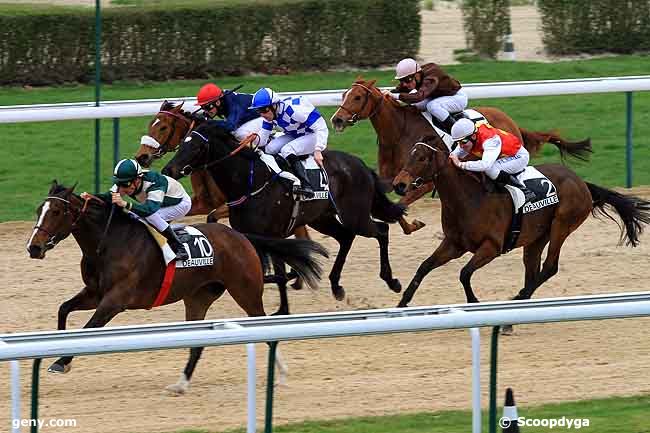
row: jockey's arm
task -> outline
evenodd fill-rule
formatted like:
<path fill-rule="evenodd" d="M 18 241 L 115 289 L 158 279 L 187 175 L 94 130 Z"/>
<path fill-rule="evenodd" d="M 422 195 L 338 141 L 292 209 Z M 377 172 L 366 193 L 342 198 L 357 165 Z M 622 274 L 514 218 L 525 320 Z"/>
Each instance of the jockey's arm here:
<path fill-rule="evenodd" d="M 483 142 L 483 154 L 481 159 L 477 161 L 468 161 L 460 163 L 460 168 L 471 171 L 484 171 L 490 168 L 495 163 L 499 156 L 501 151 L 501 141 L 500 136 L 496 135 Z"/>
<path fill-rule="evenodd" d="M 243 111 L 241 105 L 236 103 L 229 104 L 229 112 L 227 117 L 223 120 L 217 120 L 213 121 L 220 127 L 231 132 L 238 128 L 239 121 L 243 114 Z"/>
<path fill-rule="evenodd" d="M 320 113 L 315 109 L 309 114 L 309 115 L 305 123 L 307 127 L 313 130 L 316 136 L 316 140 L 315 151 L 322 151 L 326 149 L 329 132 L 326 122 Z"/>
<path fill-rule="evenodd" d="M 434 76 L 430 77 L 425 77 L 421 86 L 416 93 L 399 93 L 399 100 L 411 104 L 419 102 L 429 97 L 433 91 L 437 88 L 439 81 L 437 77 Z"/>
<path fill-rule="evenodd" d="M 467 157 L 469 154 L 460 146 L 456 146 L 456 147 L 451 153 L 451 154 L 456 155 L 459 159 Z"/>
<path fill-rule="evenodd" d="M 129 202 L 129 204 L 126 208 L 139 216 L 143 217 L 147 217 L 158 211 L 161 207 L 165 195 L 165 191 L 161 190 L 157 190 L 153 191 L 148 191 L 146 200 L 142 203 L 136 203 Z"/>
<path fill-rule="evenodd" d="M 258 133 L 259 139 L 259 143 L 258 147 L 263 148 L 267 145 L 268 142 L 274 127 L 272 123 L 265 120 L 264 120 L 262 124 L 262 128 L 260 129 Z"/>

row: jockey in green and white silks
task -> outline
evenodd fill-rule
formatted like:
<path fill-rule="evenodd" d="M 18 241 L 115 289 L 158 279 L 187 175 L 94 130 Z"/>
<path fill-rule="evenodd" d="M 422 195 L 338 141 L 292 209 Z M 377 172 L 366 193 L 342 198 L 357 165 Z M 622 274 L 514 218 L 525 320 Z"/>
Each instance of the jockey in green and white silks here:
<path fill-rule="evenodd" d="M 114 170 L 113 179 L 114 184 L 109 192 L 101 194 L 99 196 L 143 218 L 168 239 L 170 246 L 179 260 L 186 260 L 189 256 L 170 226 L 168 222 L 183 217 L 188 213 L 191 207 L 191 199 L 181 184 L 174 179 L 154 171 L 142 170 L 138 162 L 132 159 L 124 159 L 119 161 Z M 124 200 L 121 195 L 126 195 L 133 199 L 133 202 Z"/>

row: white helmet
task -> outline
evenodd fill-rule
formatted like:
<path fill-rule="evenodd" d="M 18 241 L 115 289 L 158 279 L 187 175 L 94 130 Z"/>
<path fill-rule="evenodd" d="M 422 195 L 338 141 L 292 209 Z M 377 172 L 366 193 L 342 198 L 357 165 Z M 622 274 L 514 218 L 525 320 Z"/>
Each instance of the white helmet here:
<path fill-rule="evenodd" d="M 396 69 L 396 74 L 395 79 L 399 80 L 403 78 L 414 74 L 420 71 L 421 69 L 418 63 L 414 59 L 410 58 L 405 58 L 398 63 Z"/>
<path fill-rule="evenodd" d="M 453 140 L 456 141 L 467 137 L 471 135 L 475 132 L 475 123 L 468 119 L 464 118 L 454 123 L 451 129 L 451 135 Z"/>

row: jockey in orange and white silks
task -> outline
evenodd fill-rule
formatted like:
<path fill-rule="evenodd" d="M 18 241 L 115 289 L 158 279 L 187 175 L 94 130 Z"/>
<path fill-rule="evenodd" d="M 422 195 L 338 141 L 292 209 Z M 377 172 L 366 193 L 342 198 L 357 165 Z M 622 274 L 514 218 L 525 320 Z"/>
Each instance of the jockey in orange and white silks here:
<path fill-rule="evenodd" d="M 489 177 L 497 182 L 514 186 L 522 190 L 527 201 L 534 198 L 534 194 L 513 175 L 522 172 L 527 166 L 530 158 L 529 154 L 518 137 L 510 133 L 494 127 L 484 121 L 477 126 L 470 119 L 460 119 L 454 125 L 451 131 L 452 137 L 458 146 L 451 152 L 449 157 L 456 166 L 464 170 L 483 172 Z M 481 159 L 474 161 L 461 161 L 459 160 L 471 154 Z"/>

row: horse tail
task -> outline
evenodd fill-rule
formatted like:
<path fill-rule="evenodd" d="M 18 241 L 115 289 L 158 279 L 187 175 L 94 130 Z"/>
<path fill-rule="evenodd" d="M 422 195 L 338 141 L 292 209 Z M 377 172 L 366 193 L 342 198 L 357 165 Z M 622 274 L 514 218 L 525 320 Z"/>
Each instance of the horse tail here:
<path fill-rule="evenodd" d="M 310 288 L 316 288 L 321 277 L 322 271 L 322 265 L 314 255 L 319 255 L 326 258 L 329 257 L 328 251 L 323 246 L 316 242 L 310 240 L 300 239 L 284 239 L 272 238 L 250 234 L 244 234 L 253 245 L 257 251 L 263 264 L 265 263 L 265 256 L 268 255 L 283 261 L 291 267 L 306 283 Z"/>
<path fill-rule="evenodd" d="M 385 222 L 392 223 L 396 222 L 405 215 L 405 211 L 406 207 L 404 205 L 392 202 L 386 195 L 386 191 L 388 191 L 390 187 L 382 183 L 375 171 L 371 170 L 375 185 L 375 190 L 371 210 L 371 216 Z"/>
<path fill-rule="evenodd" d="M 524 129 L 520 129 L 521 134 L 524 142 L 524 147 L 530 152 L 532 156 L 536 155 L 540 150 L 544 143 L 548 142 L 557 146 L 560 151 L 562 160 L 566 158 L 567 155 L 583 161 L 588 161 L 592 151 L 590 138 L 581 141 L 571 142 L 566 140 L 554 132 L 529 131 Z"/>
<path fill-rule="evenodd" d="M 644 200 L 634 196 L 627 196 L 614 191 L 603 188 L 587 182 L 587 186 L 592 196 L 593 204 L 592 215 L 596 217 L 600 214 L 605 216 L 611 219 L 617 223 L 621 229 L 620 244 L 626 239 L 626 245 L 637 246 L 639 242 L 639 236 L 643 231 L 643 224 L 650 224 L 650 202 Z M 613 207 L 620 217 L 624 225 L 624 227 L 608 213 L 605 207 L 607 205 Z"/>

